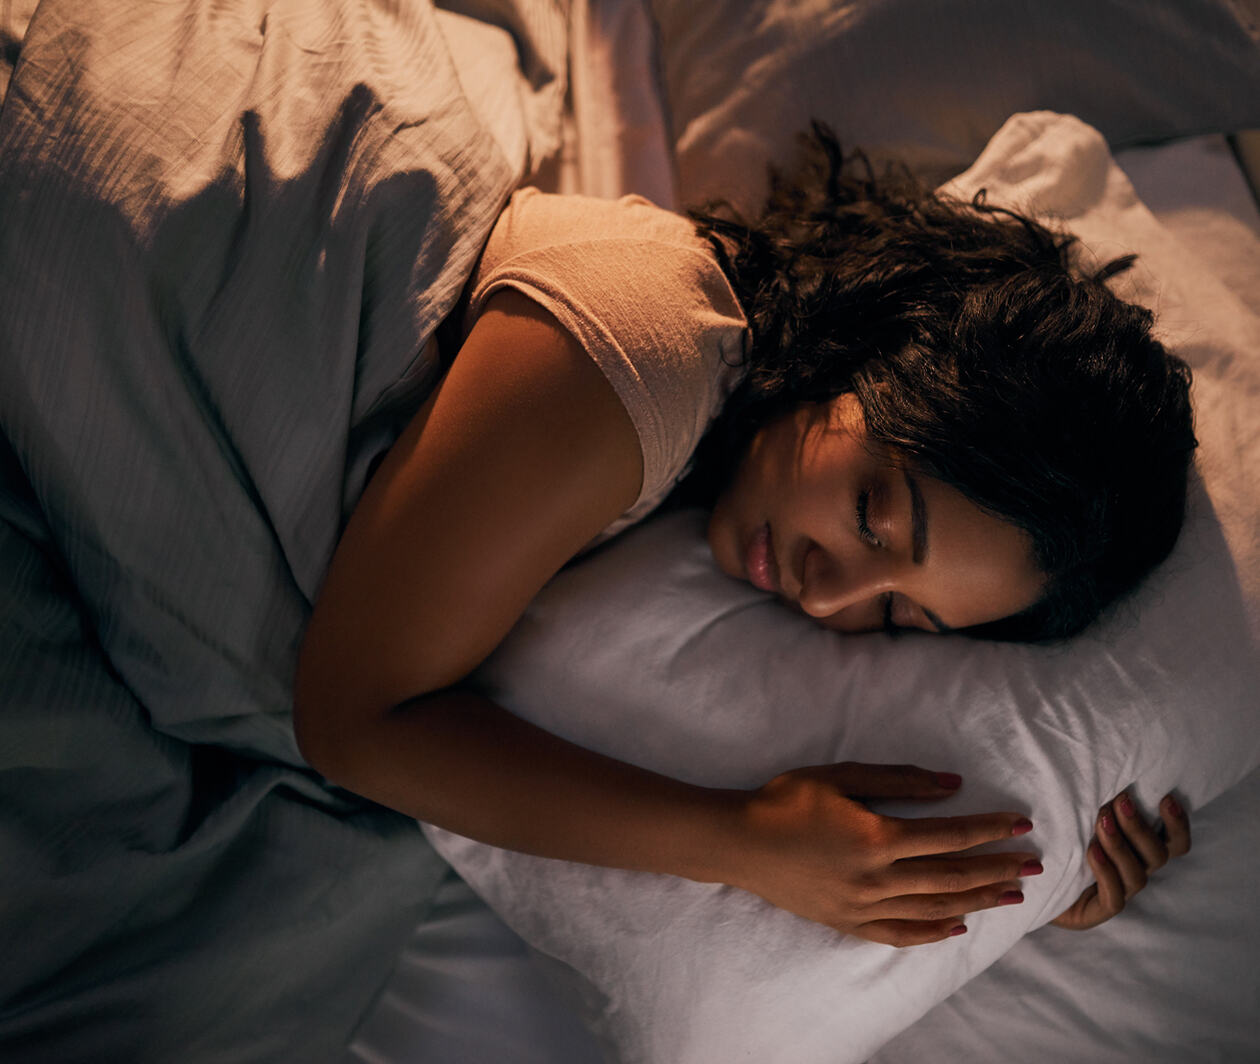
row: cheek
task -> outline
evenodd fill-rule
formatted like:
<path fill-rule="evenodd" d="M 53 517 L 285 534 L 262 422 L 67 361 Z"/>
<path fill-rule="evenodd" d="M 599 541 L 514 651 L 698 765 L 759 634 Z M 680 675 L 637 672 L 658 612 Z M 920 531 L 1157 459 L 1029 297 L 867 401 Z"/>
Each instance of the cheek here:
<path fill-rule="evenodd" d="M 885 627 L 881 597 L 876 597 L 860 603 L 856 603 L 828 617 L 811 619 L 826 629 L 844 634 L 855 634 L 880 631 Z"/>

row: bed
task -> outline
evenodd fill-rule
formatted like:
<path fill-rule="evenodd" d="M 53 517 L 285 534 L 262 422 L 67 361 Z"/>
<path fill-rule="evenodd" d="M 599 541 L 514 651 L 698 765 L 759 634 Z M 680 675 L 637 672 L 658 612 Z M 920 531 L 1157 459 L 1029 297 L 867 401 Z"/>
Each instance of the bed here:
<path fill-rule="evenodd" d="M 814 690 L 848 708 L 871 680 L 846 680 L 853 668 L 881 671 L 862 651 L 826 666 L 781 630 L 776 607 L 711 582 L 695 521 L 682 514 L 668 516 L 556 581 L 487 671 L 487 684 L 526 712 L 591 744 L 624 751 L 629 740 L 616 721 L 633 720 L 634 751 L 643 762 L 685 774 L 699 757 L 709 780 L 735 782 L 780 765 L 861 751 L 876 759 L 913 745 L 916 759 L 997 777 L 1010 770 L 1006 757 L 1032 775 L 1002 795 L 1029 795 L 1031 814 L 1068 819 L 1067 847 L 1046 840 L 1047 867 L 1064 874 L 1058 886 L 1025 888 L 1043 909 L 1018 914 L 1019 927 L 999 927 L 1009 914 L 976 917 L 964 951 L 937 958 L 872 956 L 876 971 L 855 979 L 866 946 L 841 947 L 683 884 L 669 891 L 623 876 L 539 862 L 436 834 L 439 848 L 524 939 L 485 910 L 465 886 L 449 882 L 434 920 L 417 927 L 391 986 L 357 1035 L 350 1060 L 514 1059 L 501 1049 L 507 1031 L 522 1033 L 523 1060 L 793 1060 L 898 1062 L 931 1055 L 948 1060 L 999 1060 L 1015 1044 L 1022 1058 L 1037 1061 L 1249 1061 L 1258 1053 L 1255 893 L 1242 885 L 1254 877 L 1260 773 L 1254 769 L 1255 679 L 1247 660 L 1211 666 L 1238 695 L 1233 709 L 1219 715 L 1190 698 L 1180 706 L 1139 702 L 1121 729 L 1169 729 L 1144 750 L 1132 738 L 1116 745 L 1123 762 L 1090 779 L 1102 736 L 1078 753 L 1061 750 L 1117 714 L 1124 698 L 1103 698 L 1046 743 L 1024 733 L 986 740 L 973 702 L 962 717 L 947 694 L 918 717 L 892 694 L 874 701 L 876 720 L 864 729 L 845 710 L 836 731 L 804 738 L 828 712 Z M 1039 929 L 1083 884 L 1077 855 L 1089 834 L 1089 813 L 1073 819 L 1070 803 L 1050 814 L 1056 793 L 1104 795 L 1108 786 L 1133 785 L 1151 803 L 1164 785 L 1176 787 L 1194 810 L 1195 848 L 1190 858 L 1161 874 L 1123 916 L 1088 934 Z M 1118 153 L 1134 186 L 1200 262 L 1213 263 L 1253 307 L 1260 217 L 1223 137 L 1207 136 Z M 1239 782 L 1225 784 L 1218 753 L 1195 769 L 1189 734 L 1201 728 L 1233 737 Z M 544 1008 L 548 991 L 578 1010 L 599 1037 L 592 1042 Z M 458 920 L 478 949 L 458 964 L 445 955 L 441 930 Z M 946 692 L 960 683 L 974 697 L 974 659 L 962 677 L 945 654 L 929 666 Z M 763 677 L 757 664 L 741 668 L 740 655 L 779 662 L 795 681 Z M 725 639 L 737 649 L 712 676 L 713 641 Z M 634 630 L 631 649 L 604 650 L 613 628 Z M 1126 668 L 1125 681 L 1158 694 L 1163 683 Z M 485 994 L 494 973 L 516 990 L 490 1003 Z M 774 726 L 794 735 L 791 744 L 757 724 L 775 703 Z M 507 1000 L 536 1002 L 524 1021 L 503 1011 Z M 585 603 L 580 635 L 561 620 L 578 602 Z M 753 735 L 760 755 L 737 753 L 738 737 Z M 928 741 L 885 721 L 910 717 Z M 985 968 L 990 952 L 973 935 L 991 937 L 1001 957 Z M 644 677 L 647 661 L 665 661 L 664 676 Z M 1023 706 L 1030 693 L 1003 688 L 1002 696 Z M 1159 599 L 1186 602 L 1185 592 L 1163 589 Z M 444 978 L 445 994 L 433 997 L 435 968 Z M 930 721 L 944 711 L 953 735 Z M 916 670 L 909 698 L 926 686 Z M 669 724 L 687 706 L 687 725 Z M 442 1019 L 428 1010 L 441 999 Z"/>
<path fill-rule="evenodd" d="M 871 3 L 468 0 L 444 5 L 45 3 L 0 10 L 11 81 L 0 118 L 2 491 L 0 687 L 6 699 L 0 769 L 0 1049 L 9 1060 L 657 1062 L 987 1060 L 1010 1054 L 1047 1061 L 1248 1060 L 1260 1055 L 1255 803 L 1260 796 L 1260 483 L 1260 219 L 1241 159 L 1260 120 L 1257 14 L 1238 1 L 1091 5 Z M 416 355 L 451 308 L 494 214 L 519 182 L 606 196 L 635 191 L 669 207 L 714 195 L 754 203 L 765 166 L 815 114 L 876 153 L 905 157 L 925 175 L 1040 203 L 1101 253 L 1141 252 L 1130 294 L 1156 304 L 1171 342 L 1196 365 L 1203 455 L 1184 542 L 1149 588 L 1070 652 L 848 639 L 800 628 L 764 597 L 727 583 L 704 558 L 696 514 L 671 513 L 559 575 L 478 679 L 516 711 L 593 746 L 697 780 L 744 786 L 811 759 L 940 760 L 968 777 L 954 811 L 1018 802 L 1033 814 L 1048 868 L 1017 912 L 979 914 L 961 942 L 905 952 L 838 940 L 736 892 L 539 861 L 428 830 L 455 877 L 414 825 L 329 788 L 301 764 L 287 726 L 286 684 L 302 622 L 343 518 L 419 387 Z M 1097 805 L 1125 786 L 1145 805 L 1173 786 L 1193 811 L 1196 849 L 1105 928 L 1080 936 L 1041 928 L 1086 882 L 1079 858 Z"/>

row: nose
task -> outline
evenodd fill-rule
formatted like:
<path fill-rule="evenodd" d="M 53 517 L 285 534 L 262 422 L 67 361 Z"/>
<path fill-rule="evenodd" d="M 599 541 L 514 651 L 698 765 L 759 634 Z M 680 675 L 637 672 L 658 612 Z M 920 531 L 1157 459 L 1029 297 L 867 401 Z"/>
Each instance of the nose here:
<path fill-rule="evenodd" d="M 802 582 L 798 603 L 805 613 L 816 618 L 825 618 L 894 589 L 896 584 L 896 565 L 888 556 L 862 550 L 849 552 L 842 556 L 813 542 L 807 550 L 803 562 Z"/>

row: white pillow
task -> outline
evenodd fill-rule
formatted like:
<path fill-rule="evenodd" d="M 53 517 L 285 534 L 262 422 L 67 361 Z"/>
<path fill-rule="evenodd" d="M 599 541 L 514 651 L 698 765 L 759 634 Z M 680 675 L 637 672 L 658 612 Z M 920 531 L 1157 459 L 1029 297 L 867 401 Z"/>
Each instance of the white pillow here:
<path fill-rule="evenodd" d="M 1254 721 L 1260 677 L 1260 320 L 1199 266 L 1139 202 L 1097 132 L 1072 117 L 1039 113 L 1014 116 L 954 187 L 963 196 L 987 186 L 992 201 L 1057 214 L 1103 258 L 1134 249 L 1142 258 L 1125 294 L 1158 307 L 1164 338 L 1195 366 L 1200 454 L 1186 529 L 1171 559 L 1135 597 L 1067 647 L 1045 648 L 978 643 L 959 636 L 845 637 L 819 629 L 778 602 L 716 572 L 703 541 L 703 515 L 688 511 L 660 518 L 558 576 L 479 675 L 491 694 L 517 713 L 579 743 L 700 784 L 753 787 L 789 767 L 837 760 L 908 761 L 965 775 L 964 789 L 946 803 L 898 807 L 906 816 L 1021 808 L 1037 829 L 1019 844 L 1040 848 L 1047 873 L 1025 881 L 1026 904 L 972 915 L 968 936 L 904 952 L 839 936 L 734 889 L 527 857 L 427 829 L 437 848 L 518 933 L 570 975 L 593 1026 L 626 1062 L 790 1061 L 794 1064 L 858 1062 L 1072 902 L 1090 878 L 1082 854 L 1098 806 L 1127 785 L 1148 809 L 1173 786 L 1193 810 L 1260 765 L 1260 732 Z"/>
<path fill-rule="evenodd" d="M 1098 128 L 1113 145 L 1260 126 L 1260 31 L 1236 0 L 1054 0 L 870 0 L 845 4 L 816 0 L 649 0 L 658 29 L 662 76 L 676 143 L 680 203 L 690 204 L 721 194 L 752 208 L 760 203 L 765 159 L 789 159 L 793 136 L 814 117 L 830 122 L 846 145 L 893 153 L 927 171 L 951 176 L 969 164 L 1008 115 L 1045 108 L 1075 114 Z"/>

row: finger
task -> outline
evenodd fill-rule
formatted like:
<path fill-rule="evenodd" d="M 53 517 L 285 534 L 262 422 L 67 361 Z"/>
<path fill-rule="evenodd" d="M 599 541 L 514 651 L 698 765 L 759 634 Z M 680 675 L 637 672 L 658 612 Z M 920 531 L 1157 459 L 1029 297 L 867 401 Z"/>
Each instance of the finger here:
<path fill-rule="evenodd" d="M 1143 862 L 1148 874 L 1162 867 L 1167 863 L 1169 852 L 1165 842 L 1147 824 L 1144 818 L 1127 792 L 1122 792 L 1113 803 L 1119 827 L 1129 844 Z"/>
<path fill-rule="evenodd" d="M 1097 911 L 1097 902 L 1098 888 L 1096 882 L 1085 889 L 1074 904 L 1050 922 L 1055 926 L 1070 930 L 1085 930 L 1102 922 L 1106 917 L 1092 919 L 1090 914 Z"/>
<path fill-rule="evenodd" d="M 1021 814 L 1008 812 L 939 818 L 882 818 L 889 835 L 888 841 L 889 853 L 894 859 L 965 851 L 982 844 L 1007 839 L 1025 834 L 1033 830 L 1033 823 Z"/>
<path fill-rule="evenodd" d="M 1170 857 L 1179 857 L 1189 852 L 1191 845 L 1190 827 L 1188 817 L 1183 807 L 1171 793 L 1161 801 L 1161 812 L 1167 835 L 1167 849 Z"/>
<path fill-rule="evenodd" d="M 919 857 L 897 861 L 888 869 L 880 883 L 890 895 L 958 893 L 994 884 L 1041 874 L 1045 870 L 1036 854 L 1024 852 L 1014 852 L 973 856 Z"/>
<path fill-rule="evenodd" d="M 1124 887 L 1119 875 L 1098 840 L 1094 839 L 1090 843 L 1086 851 L 1087 862 L 1095 877 L 1095 883 L 1086 888 L 1073 905 L 1052 921 L 1056 926 L 1070 930 L 1086 930 L 1097 926 L 1122 911 L 1126 902 Z"/>
<path fill-rule="evenodd" d="M 1094 926 L 1123 911 L 1127 898 L 1125 886 L 1117 869 L 1111 861 L 1097 839 L 1091 841 L 1086 853 L 1087 862 L 1095 877 L 1096 893 L 1094 905 L 1088 914 L 1090 922 L 1087 926 Z"/>
<path fill-rule="evenodd" d="M 851 934 L 876 942 L 899 947 L 919 945 L 942 941 L 966 933 L 966 925 L 953 918 L 937 921 L 909 921 L 885 919 L 868 922 L 853 930 Z"/>
<path fill-rule="evenodd" d="M 1096 838 L 1118 873 L 1123 885 L 1126 897 L 1130 898 L 1144 888 L 1147 882 L 1146 865 L 1130 846 L 1119 827 L 1116 814 L 1111 803 L 1107 803 L 1101 810 L 1096 823 Z"/>
<path fill-rule="evenodd" d="M 961 777 L 954 773 L 938 772 L 911 765 L 879 765 L 845 762 L 832 766 L 832 778 L 836 785 L 848 796 L 861 799 L 883 798 L 934 799 L 946 797 L 956 792 L 962 783 Z"/>
<path fill-rule="evenodd" d="M 864 913 L 873 917 L 936 922 L 991 908 L 1022 904 L 1024 896 L 1017 882 L 1007 881 L 974 890 L 955 893 L 931 894 L 911 894 L 887 899 L 871 907 Z"/>

